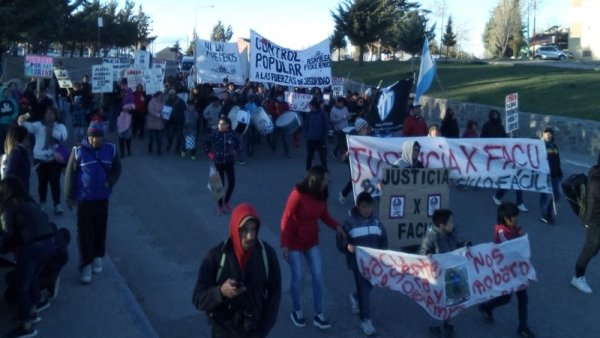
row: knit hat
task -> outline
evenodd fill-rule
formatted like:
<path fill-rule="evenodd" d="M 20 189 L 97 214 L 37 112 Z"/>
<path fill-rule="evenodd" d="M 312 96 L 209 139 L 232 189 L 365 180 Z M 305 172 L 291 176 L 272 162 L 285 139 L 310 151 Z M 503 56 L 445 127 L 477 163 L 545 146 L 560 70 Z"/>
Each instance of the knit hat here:
<path fill-rule="evenodd" d="M 553 135 L 554 133 L 552 128 L 550 127 L 546 127 L 545 129 L 544 127 L 543 133 L 547 133 L 547 132 L 552 134 Z"/>
<path fill-rule="evenodd" d="M 368 122 L 365 120 L 361 118 L 357 118 L 355 121 L 355 123 L 354 127 L 356 131 L 358 131 L 362 128 L 366 126 L 368 126 Z"/>
<path fill-rule="evenodd" d="M 104 135 L 104 129 L 102 124 L 97 122 L 91 122 L 87 130 L 87 136 L 103 137 Z"/>

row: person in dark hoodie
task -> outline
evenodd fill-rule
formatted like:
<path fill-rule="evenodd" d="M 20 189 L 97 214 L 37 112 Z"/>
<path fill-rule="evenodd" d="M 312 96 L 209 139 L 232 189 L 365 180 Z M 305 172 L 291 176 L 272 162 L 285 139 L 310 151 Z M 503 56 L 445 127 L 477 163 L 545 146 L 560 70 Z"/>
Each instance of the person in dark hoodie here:
<path fill-rule="evenodd" d="M 19 178 L 24 185 L 25 191 L 29 192 L 30 182 L 31 164 L 25 143 L 28 135 L 28 132 L 26 128 L 21 126 L 11 126 L 8 131 L 4 144 L 5 159 L 2 165 L 3 169 L 2 178 L 13 175 Z"/>
<path fill-rule="evenodd" d="M 418 159 L 420 154 L 421 149 L 420 144 L 416 141 L 405 141 L 402 146 L 402 151 L 400 159 L 393 163 L 393 167 L 406 168 L 424 168 L 423 163 Z"/>
<path fill-rule="evenodd" d="M 454 115 L 454 110 L 451 108 L 447 108 L 444 117 L 441 122 L 440 132 L 442 137 L 451 138 L 459 138 L 460 134 L 459 133 L 459 128 L 458 123 Z"/>
<path fill-rule="evenodd" d="M 359 314 L 360 320 L 360 327 L 365 335 L 370 336 L 376 334 L 376 331 L 372 324 L 370 317 L 370 294 L 372 287 L 371 282 L 361 275 L 356 260 L 355 247 L 358 246 L 381 249 L 387 249 L 388 243 L 385 229 L 379 220 L 375 216 L 373 212 L 373 198 L 369 192 L 362 192 L 357 196 L 356 205 L 350 212 L 350 216 L 342 225 L 343 229 L 347 234 L 347 239 L 340 235 L 336 236 L 337 245 L 339 250 L 346 254 L 347 266 L 353 273 L 356 289 L 349 297 L 353 313 Z"/>
<path fill-rule="evenodd" d="M 276 322 L 281 296 L 281 275 L 277 255 L 271 246 L 257 239 L 261 221 L 256 211 L 250 204 L 243 203 L 237 206 L 233 211 L 229 224 L 229 238 L 211 249 L 201 264 L 193 294 L 192 301 L 197 310 L 205 312 L 212 327 L 212 338 L 266 337 Z"/>
<path fill-rule="evenodd" d="M 310 111 L 306 116 L 304 123 L 304 132 L 306 136 L 307 147 L 306 170 L 308 172 L 312 166 L 312 161 L 315 151 L 317 152 L 322 166 L 327 170 L 327 166 L 326 143 L 329 130 L 329 120 L 326 114 L 321 110 L 319 101 L 315 99 L 312 99 L 309 104 Z"/>
<path fill-rule="evenodd" d="M 487 122 L 483 125 L 480 137 L 483 138 L 506 138 L 507 136 L 505 129 L 502 123 L 499 111 L 491 109 L 489 113 L 489 118 Z M 527 212 L 528 210 L 523 202 L 523 194 L 521 190 L 516 190 L 516 204 L 519 210 L 523 212 Z M 501 205 L 503 197 L 507 190 L 505 189 L 498 189 L 493 197 L 493 201 L 497 206 Z"/>
<path fill-rule="evenodd" d="M 552 189 L 552 193 L 548 194 L 542 193 L 540 196 L 540 205 L 542 216 L 540 219 L 543 223 L 550 224 L 554 224 L 555 221 L 553 216 L 554 212 L 553 203 L 559 201 L 561 195 L 560 192 L 560 185 L 563 175 L 561 168 L 560 156 L 558 147 L 554 141 L 554 132 L 552 128 L 546 127 L 543 132 L 543 137 L 547 154 L 547 158 L 550 170 L 550 177 Z"/>

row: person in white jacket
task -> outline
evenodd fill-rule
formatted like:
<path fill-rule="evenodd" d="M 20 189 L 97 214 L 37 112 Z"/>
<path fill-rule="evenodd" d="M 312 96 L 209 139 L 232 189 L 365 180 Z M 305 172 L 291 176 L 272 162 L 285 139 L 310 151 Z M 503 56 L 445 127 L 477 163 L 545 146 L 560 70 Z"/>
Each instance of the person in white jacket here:
<path fill-rule="evenodd" d="M 39 203 L 43 210 L 47 212 L 46 205 L 47 187 L 50 185 L 54 208 L 54 213 L 57 215 L 63 214 L 64 210 L 60 203 L 60 178 L 64 164 L 59 162 L 55 158 L 55 149 L 67 139 L 67 131 L 65 126 L 59 122 L 59 113 L 56 107 L 51 106 L 46 110 L 43 121 L 29 122 L 27 114 L 19 116 L 18 120 L 18 124 L 25 127 L 29 132 L 35 134 L 35 142 L 33 152 L 34 167 L 38 176 L 38 183 Z"/>

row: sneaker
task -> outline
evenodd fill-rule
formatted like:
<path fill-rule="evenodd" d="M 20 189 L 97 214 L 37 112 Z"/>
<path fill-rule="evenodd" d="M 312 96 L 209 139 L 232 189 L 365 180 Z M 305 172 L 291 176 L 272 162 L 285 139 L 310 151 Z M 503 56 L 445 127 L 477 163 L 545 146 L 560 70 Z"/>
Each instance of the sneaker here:
<path fill-rule="evenodd" d="M 493 323 L 494 321 L 493 315 L 491 311 L 487 309 L 482 305 L 480 305 L 479 304 L 478 309 L 482 316 L 485 321 L 489 323 Z"/>
<path fill-rule="evenodd" d="M 493 201 L 495 205 L 500 206 L 501 204 L 501 200 L 497 198 L 496 198 L 495 194 L 493 197 Z"/>
<path fill-rule="evenodd" d="M 28 329 L 23 328 L 23 327 L 24 326 L 20 325 L 18 327 L 7 334 L 3 337 L 10 338 L 24 338 L 33 337 L 37 336 L 38 332 L 37 330 L 32 327 Z"/>
<path fill-rule="evenodd" d="M 346 196 L 345 198 L 342 193 L 341 191 L 338 196 L 338 202 L 342 205 L 344 205 L 346 200 Z"/>
<path fill-rule="evenodd" d="M 360 325 L 360 327 L 365 335 L 367 336 L 371 336 L 376 334 L 376 331 L 372 324 L 372 321 L 369 319 L 364 319 L 366 320 L 361 320 Z"/>
<path fill-rule="evenodd" d="M 186 152 L 184 151 L 181 152 L 181 157 L 184 158 L 186 157 Z"/>
<path fill-rule="evenodd" d="M 95 257 L 92 263 L 92 269 L 93 273 L 98 274 L 102 272 L 103 270 L 103 262 L 101 257 Z"/>
<path fill-rule="evenodd" d="M 305 327 L 306 325 L 306 321 L 303 315 L 302 310 L 298 310 L 298 311 L 293 310 L 290 314 L 290 318 L 295 326 L 300 327 Z"/>
<path fill-rule="evenodd" d="M 232 208 L 229 202 L 226 202 L 224 205 L 223 209 L 226 213 L 230 213 L 232 210 Z"/>
<path fill-rule="evenodd" d="M 524 204 L 522 203 L 520 204 L 518 204 L 517 207 L 520 211 L 524 212 L 528 212 L 528 210 Z"/>
<path fill-rule="evenodd" d="M 535 338 L 535 336 L 530 330 L 528 327 L 524 327 L 526 328 L 521 328 L 517 330 L 517 334 L 521 337 L 526 338 Z"/>
<path fill-rule="evenodd" d="M 222 216 L 224 213 L 223 207 L 221 206 L 220 205 L 217 209 L 217 216 Z"/>
<path fill-rule="evenodd" d="M 593 292 L 591 288 L 588 284 L 586 280 L 585 276 L 577 277 L 574 276 L 571 281 L 571 285 L 573 286 L 580 291 L 587 294 L 591 294 Z"/>
<path fill-rule="evenodd" d="M 331 328 L 331 325 L 326 318 L 323 313 L 322 313 L 315 315 L 313 318 L 313 325 L 318 328 L 321 329 L 327 329 Z"/>
<path fill-rule="evenodd" d="M 49 308 L 50 306 L 50 302 L 49 304 L 48 298 L 37 303 L 36 306 L 35 310 L 38 314 L 39 313 Z"/>
<path fill-rule="evenodd" d="M 360 311 L 359 308 L 358 300 L 356 299 L 355 295 L 351 293 L 349 296 L 351 306 L 351 310 L 352 314 L 359 314 Z"/>
<path fill-rule="evenodd" d="M 193 161 L 196 160 L 196 156 L 193 156 L 193 155 L 189 158 Z"/>
<path fill-rule="evenodd" d="M 540 219 L 540 221 L 546 224 L 549 224 L 549 221 L 546 216 L 542 216 Z"/>
<path fill-rule="evenodd" d="M 81 268 L 80 277 L 80 281 L 85 284 L 89 284 L 92 280 L 92 269 L 91 265 L 87 265 Z"/>
<path fill-rule="evenodd" d="M 57 204 L 54 209 L 54 214 L 57 215 L 62 215 L 64 212 L 64 208 L 59 204 Z"/>
<path fill-rule="evenodd" d="M 41 322 L 42 321 L 42 317 L 38 315 L 40 314 L 34 313 L 30 319 L 29 318 L 30 323 L 35 324 L 37 324 Z"/>

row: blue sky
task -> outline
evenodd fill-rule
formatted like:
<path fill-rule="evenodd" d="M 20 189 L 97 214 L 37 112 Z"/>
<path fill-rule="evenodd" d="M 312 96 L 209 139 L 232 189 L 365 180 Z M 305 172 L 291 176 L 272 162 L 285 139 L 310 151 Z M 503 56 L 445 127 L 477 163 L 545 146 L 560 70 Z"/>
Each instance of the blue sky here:
<path fill-rule="evenodd" d="M 142 4 L 144 11 L 153 18 L 153 34 L 159 36 L 153 47 L 153 53 L 172 45 L 177 41 L 186 49 L 195 27 L 201 39 L 208 39 L 213 26 L 220 20 L 226 25 L 231 25 L 234 33 L 234 40 L 238 37 L 249 37 L 249 30 L 253 29 L 276 43 L 289 48 L 302 49 L 322 41 L 330 35 L 334 26 L 330 11 L 336 9 L 339 1 L 329 0 L 221 0 L 217 1 L 203 0 L 175 0 L 171 1 L 155 0 L 134 0 L 136 4 Z M 452 14 L 456 29 L 462 32 L 461 48 L 480 56 L 483 50 L 481 39 L 481 34 L 491 11 L 499 0 L 446 0 L 445 17 Z M 538 30 L 554 24 L 567 25 L 570 0 L 538 0 L 537 24 Z M 421 8 L 431 10 L 430 22 L 438 22 L 437 41 L 439 41 L 440 31 L 439 7 L 443 0 L 420 0 Z M 520 0 L 525 4 L 529 0 Z"/>

